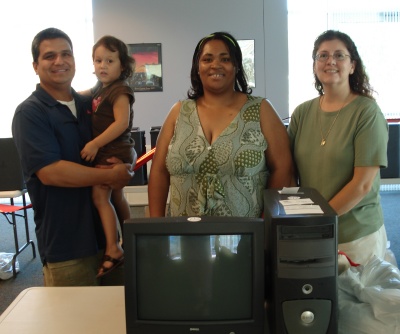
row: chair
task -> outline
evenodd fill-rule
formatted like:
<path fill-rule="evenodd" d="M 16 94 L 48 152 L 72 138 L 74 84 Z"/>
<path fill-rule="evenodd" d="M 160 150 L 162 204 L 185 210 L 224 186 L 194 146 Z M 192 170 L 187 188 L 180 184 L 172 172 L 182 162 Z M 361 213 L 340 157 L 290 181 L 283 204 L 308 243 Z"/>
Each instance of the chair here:
<path fill-rule="evenodd" d="M 17 273 L 15 264 L 18 255 L 31 244 L 34 259 L 36 256 L 36 252 L 34 242 L 30 239 L 29 232 L 27 209 L 32 208 L 32 204 L 27 204 L 25 196 L 26 192 L 27 192 L 23 176 L 20 160 L 13 138 L 0 138 L 0 198 L 9 198 L 9 204 L 0 203 L 0 213 L 5 216 L 8 223 L 13 226 L 14 239 L 15 245 L 15 253 L 12 260 L 13 276 L 15 278 Z M 26 241 L 20 248 L 19 243 L 17 229 L 17 219 L 18 217 L 23 219 L 25 226 Z M 15 205 L 14 199 L 18 198 L 22 196 L 22 205 Z"/>

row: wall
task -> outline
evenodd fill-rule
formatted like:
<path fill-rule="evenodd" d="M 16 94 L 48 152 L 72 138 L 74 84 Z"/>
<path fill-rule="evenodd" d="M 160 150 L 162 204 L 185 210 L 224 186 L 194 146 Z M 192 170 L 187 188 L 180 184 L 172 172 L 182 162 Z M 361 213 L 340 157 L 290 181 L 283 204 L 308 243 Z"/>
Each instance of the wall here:
<path fill-rule="evenodd" d="M 128 44 L 135 43 L 162 43 L 163 92 L 137 92 L 136 96 L 134 125 L 146 131 L 147 143 L 150 142 L 149 130 L 151 126 L 161 125 L 171 107 L 177 100 L 185 98 L 190 85 L 190 72 L 192 55 L 197 42 L 203 37 L 215 31 L 228 31 L 238 39 L 255 39 L 255 61 L 256 87 L 253 91 L 253 95 L 265 96 L 270 100 L 282 118 L 288 116 L 287 12 L 286 1 L 282 0 L 200 0 L 93 0 L 93 24 L 95 40 L 106 34 L 114 35 Z"/>

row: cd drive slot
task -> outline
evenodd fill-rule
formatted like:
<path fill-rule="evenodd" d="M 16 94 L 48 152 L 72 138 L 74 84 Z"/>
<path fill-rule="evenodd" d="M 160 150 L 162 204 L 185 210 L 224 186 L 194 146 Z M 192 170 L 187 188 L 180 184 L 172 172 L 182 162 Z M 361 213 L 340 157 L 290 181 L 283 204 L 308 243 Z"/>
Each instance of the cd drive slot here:
<path fill-rule="evenodd" d="M 287 226 L 283 225 L 278 227 L 278 239 L 283 240 L 302 240 L 325 239 L 334 238 L 334 227 L 332 224 L 330 225 L 303 226 Z"/>
<path fill-rule="evenodd" d="M 289 258 L 285 257 L 279 259 L 279 263 L 282 265 L 303 266 L 318 266 L 333 263 L 331 262 L 335 259 L 331 256 L 327 257 L 319 258 L 300 258 L 302 259 L 296 258 Z"/>

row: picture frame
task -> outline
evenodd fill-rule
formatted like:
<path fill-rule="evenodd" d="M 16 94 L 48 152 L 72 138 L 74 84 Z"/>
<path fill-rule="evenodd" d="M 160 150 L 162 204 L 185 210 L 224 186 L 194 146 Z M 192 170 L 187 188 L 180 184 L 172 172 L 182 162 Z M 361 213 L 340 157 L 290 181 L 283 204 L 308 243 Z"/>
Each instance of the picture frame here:
<path fill-rule="evenodd" d="M 143 43 L 139 44 L 127 44 L 130 55 L 135 59 L 136 64 L 135 67 L 135 72 L 130 81 L 130 85 L 135 92 L 156 92 L 163 91 L 162 64 L 161 43 Z"/>
<path fill-rule="evenodd" d="M 255 75 L 254 65 L 255 67 L 255 59 L 254 55 L 255 49 L 255 41 L 252 39 L 245 39 L 241 40 L 238 40 L 239 47 L 241 48 L 242 54 L 242 62 L 243 66 L 247 79 L 248 84 L 250 88 L 255 88 L 256 86 Z"/>

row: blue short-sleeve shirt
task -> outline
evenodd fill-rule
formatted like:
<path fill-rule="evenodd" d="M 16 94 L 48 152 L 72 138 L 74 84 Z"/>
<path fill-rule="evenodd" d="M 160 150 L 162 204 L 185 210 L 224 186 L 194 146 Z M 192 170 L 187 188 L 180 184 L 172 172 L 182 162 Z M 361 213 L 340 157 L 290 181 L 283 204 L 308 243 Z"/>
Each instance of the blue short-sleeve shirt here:
<path fill-rule="evenodd" d="M 91 196 L 91 187 L 73 188 L 46 186 L 36 176 L 37 171 L 50 164 L 60 160 L 65 160 L 82 164 L 86 163 L 80 158 L 80 152 L 84 146 L 91 138 L 91 98 L 82 96 L 73 91 L 77 112 L 77 118 L 73 115 L 69 108 L 57 101 L 38 85 L 36 91 L 17 107 L 14 117 L 12 127 L 13 136 L 20 155 L 23 170 L 30 198 L 33 205 L 39 252 L 43 263 L 65 261 L 90 256 L 96 254 L 101 230 L 97 214 L 93 206 Z"/>

